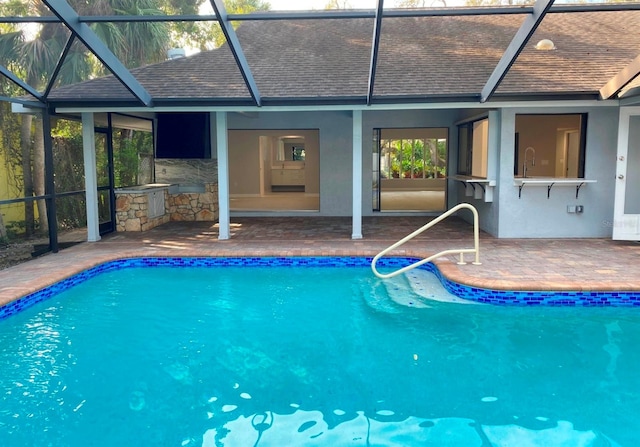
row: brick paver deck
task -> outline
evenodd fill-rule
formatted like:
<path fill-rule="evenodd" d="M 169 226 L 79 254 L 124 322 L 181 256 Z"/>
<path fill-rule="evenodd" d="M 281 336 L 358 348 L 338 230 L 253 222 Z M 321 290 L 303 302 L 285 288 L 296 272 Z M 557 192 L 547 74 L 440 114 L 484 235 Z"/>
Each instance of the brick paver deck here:
<path fill-rule="evenodd" d="M 338 217 L 260 217 L 232 218 L 231 239 L 219 241 L 217 225 L 209 223 L 173 222 L 144 233 L 118 233 L 109 235 L 96 243 L 85 243 L 0 271 L 0 305 L 11 301 L 99 263 L 125 257 L 154 256 L 372 256 L 401 238 L 422 226 L 428 219 L 423 217 L 403 217 L 382 216 L 363 219 L 363 239 L 351 240 L 351 219 Z M 603 239 L 498 239 L 481 233 L 481 265 L 456 265 L 457 256 L 446 256 L 434 261 L 444 275 L 457 282 L 484 288 L 516 290 L 640 290 L 640 243 L 615 241 Z M 472 246 L 472 229 L 466 222 L 454 219 L 445 221 L 394 252 L 398 256 L 427 256 L 450 248 L 468 248 Z M 472 256 L 465 255 L 470 262 Z"/>

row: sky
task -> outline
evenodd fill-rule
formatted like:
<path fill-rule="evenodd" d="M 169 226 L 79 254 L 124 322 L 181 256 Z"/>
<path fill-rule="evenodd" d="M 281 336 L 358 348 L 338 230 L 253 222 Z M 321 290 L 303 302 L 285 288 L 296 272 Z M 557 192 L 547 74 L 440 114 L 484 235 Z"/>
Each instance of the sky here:
<path fill-rule="evenodd" d="M 316 9 L 318 10 L 323 9 L 328 2 L 328 0 L 267 0 L 271 5 L 271 10 L 307 10 Z M 349 3 L 353 9 L 374 9 L 376 6 L 376 0 L 349 0 Z"/>

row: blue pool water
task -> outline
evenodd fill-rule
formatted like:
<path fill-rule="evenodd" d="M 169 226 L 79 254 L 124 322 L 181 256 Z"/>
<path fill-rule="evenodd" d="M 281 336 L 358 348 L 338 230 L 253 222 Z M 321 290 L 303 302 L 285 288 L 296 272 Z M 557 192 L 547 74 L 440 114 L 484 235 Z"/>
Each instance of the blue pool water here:
<path fill-rule="evenodd" d="M 3 400 L 0 410 L 0 446 L 117 446 L 123 445 L 192 446 L 382 445 L 389 446 L 635 446 L 640 438 L 640 349 L 640 315 L 637 308 L 605 308 L 522 307 L 467 304 L 447 294 L 425 273 L 383 281 L 375 278 L 368 267 L 164 267 L 115 269 L 104 272 L 0 322 L 0 381 Z"/>

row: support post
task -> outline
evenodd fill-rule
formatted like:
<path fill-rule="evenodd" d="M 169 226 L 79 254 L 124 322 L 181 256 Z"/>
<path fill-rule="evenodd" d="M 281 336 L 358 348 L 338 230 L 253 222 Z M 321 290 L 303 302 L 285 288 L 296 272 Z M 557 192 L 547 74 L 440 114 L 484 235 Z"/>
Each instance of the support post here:
<path fill-rule="evenodd" d="M 59 249 L 58 242 L 58 234 L 57 215 L 55 195 L 54 169 L 53 152 L 53 144 L 51 134 L 51 126 L 50 115 L 47 109 L 44 109 L 42 115 L 42 123 L 44 147 L 45 181 L 45 188 L 47 216 L 49 231 L 49 246 L 52 253 L 57 253 Z"/>
<path fill-rule="evenodd" d="M 352 239 L 362 239 L 362 161 L 362 110 L 354 110 L 352 113 L 353 118 L 352 122 L 353 130 L 353 135 L 352 140 L 353 144 L 352 153 L 352 162 L 353 168 L 352 177 L 353 181 L 352 192 Z"/>
<path fill-rule="evenodd" d="M 87 223 L 87 242 L 95 242 L 100 240 L 99 225 L 97 178 L 97 173 L 96 156 L 94 118 L 93 113 L 87 112 L 82 112 L 83 155 L 84 161 L 85 184 Z"/>
<path fill-rule="evenodd" d="M 488 143 L 487 166 L 487 179 L 495 179 L 499 178 L 499 159 L 502 115 L 500 110 L 491 110 L 488 114 Z M 493 202 L 494 188 L 491 184 L 487 184 L 484 193 L 484 202 Z"/>
<path fill-rule="evenodd" d="M 227 116 L 226 112 L 215 112 L 216 118 L 216 135 L 217 147 L 218 169 L 218 190 L 219 212 L 219 240 L 226 240 L 230 238 L 229 186 L 228 151 Z"/>

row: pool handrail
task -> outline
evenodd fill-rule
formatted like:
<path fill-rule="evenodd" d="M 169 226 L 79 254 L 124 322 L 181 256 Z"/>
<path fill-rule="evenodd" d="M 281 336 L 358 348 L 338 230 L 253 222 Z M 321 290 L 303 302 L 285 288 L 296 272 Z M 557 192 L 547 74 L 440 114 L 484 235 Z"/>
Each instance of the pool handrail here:
<path fill-rule="evenodd" d="M 383 250 L 374 257 L 371 263 L 371 267 L 374 274 L 378 277 L 384 279 L 390 278 L 420 266 L 440 256 L 459 253 L 460 257 L 458 264 L 462 265 L 467 263 L 464 260 L 464 253 L 475 253 L 475 261 L 472 262 L 473 265 L 481 265 L 479 258 L 479 234 L 478 213 L 476 209 L 473 205 L 466 203 L 461 203 L 452 208 L 402 239 Z M 415 237 L 448 217 L 452 214 L 463 208 L 471 210 L 474 218 L 474 248 L 460 249 L 451 249 L 442 251 L 390 273 L 382 274 L 377 270 L 376 265 L 379 259 L 391 251 L 407 242 Z"/>

